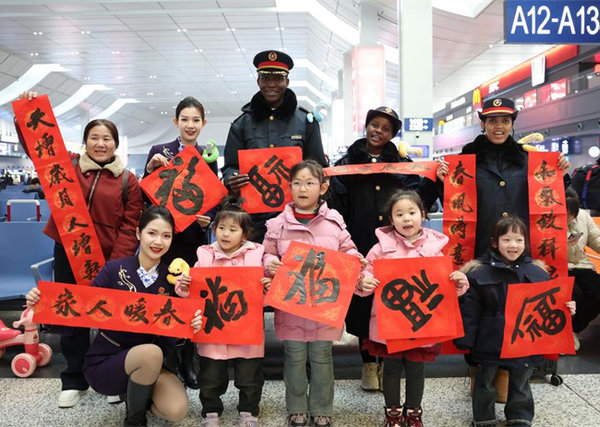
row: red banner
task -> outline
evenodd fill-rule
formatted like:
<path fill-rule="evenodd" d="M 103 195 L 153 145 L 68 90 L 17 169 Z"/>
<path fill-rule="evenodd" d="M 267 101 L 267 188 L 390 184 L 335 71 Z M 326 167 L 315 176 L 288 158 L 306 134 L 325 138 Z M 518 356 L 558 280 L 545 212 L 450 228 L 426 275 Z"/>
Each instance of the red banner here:
<path fill-rule="evenodd" d="M 180 233 L 196 220 L 196 215 L 202 215 L 220 203 L 223 197 L 227 195 L 228 191 L 202 158 L 195 147 L 189 145 L 170 161 L 168 166 L 159 168 L 140 182 L 140 186 L 148 196 L 153 204 L 165 207 L 170 211 L 175 220 L 175 230 Z"/>
<path fill-rule="evenodd" d="M 96 287 L 86 287 L 50 282 L 40 282 L 38 286 L 41 294 L 41 299 L 34 307 L 34 322 L 40 323 L 78 327 L 87 327 L 111 330 L 162 335 L 183 338 L 192 338 L 193 330 L 190 325 L 196 311 L 200 308 L 198 302 L 181 298 Z"/>
<path fill-rule="evenodd" d="M 241 344 L 258 345 L 263 343 L 263 285 L 259 282 L 264 276 L 263 267 L 208 267 L 190 269 L 190 274 L 192 281 L 189 298 L 196 300 L 202 310 L 204 318 L 202 329 L 193 337 L 193 341 L 202 343 Z"/>
<path fill-rule="evenodd" d="M 566 277 L 545 282 L 513 284 L 508 286 L 507 299 L 505 310 L 505 327 L 500 358 L 510 358 L 557 353 L 564 354 L 575 354 L 571 316 L 565 305 L 571 298 L 573 283 L 573 277 Z"/>
<path fill-rule="evenodd" d="M 567 249 L 567 223 L 566 202 L 564 188 L 563 175 L 558 166 L 558 153 L 538 152 L 530 152 L 528 162 L 528 179 L 531 251 L 533 258 L 543 260 L 547 265 L 551 278 L 568 276 Z"/>
<path fill-rule="evenodd" d="M 282 211 L 285 205 L 292 200 L 289 182 L 291 168 L 296 164 L 302 161 L 302 151 L 300 147 L 282 147 L 278 148 L 238 150 L 239 168 L 241 174 L 249 174 L 249 185 L 241 186 L 241 196 L 244 201 L 242 206 L 248 213 L 261 213 Z"/>
<path fill-rule="evenodd" d="M 449 171 L 444 180 L 444 201 L 443 232 L 450 238 L 449 242 L 444 249 L 444 254 L 451 257 L 455 269 L 459 268 L 474 257 L 477 217 L 476 163 L 475 155 L 456 155 L 443 158 L 449 163 Z"/>
<path fill-rule="evenodd" d="M 80 186 L 68 152 L 65 146 L 47 95 L 42 95 L 31 100 L 23 99 L 13 102 L 12 106 L 31 159 L 37 172 L 63 245 L 77 284 L 89 285 L 105 263 L 105 259 Z"/>
<path fill-rule="evenodd" d="M 374 174 L 387 173 L 394 174 L 417 175 L 426 177 L 435 182 L 438 167 L 438 163 L 433 161 L 420 161 L 418 162 L 379 163 L 361 164 L 357 164 L 329 167 L 324 169 L 325 176 L 351 175 L 360 174 Z"/>
<path fill-rule="evenodd" d="M 417 258 L 391 259 L 374 260 L 374 276 L 381 282 L 375 291 L 378 339 L 393 340 L 402 339 L 406 342 L 416 339 L 415 347 L 439 342 L 460 336 L 461 319 L 455 285 L 449 278 L 452 268 L 450 257 L 419 257 Z M 399 343 L 392 343 L 393 350 L 388 344 L 388 351 L 398 351 Z"/>
<path fill-rule="evenodd" d="M 282 258 L 283 265 L 279 267 L 268 292 L 265 298 L 265 304 L 300 317 L 312 320 L 339 328 L 343 327 L 345 317 L 362 267 L 357 257 L 331 250 L 295 241 L 293 240 Z"/>

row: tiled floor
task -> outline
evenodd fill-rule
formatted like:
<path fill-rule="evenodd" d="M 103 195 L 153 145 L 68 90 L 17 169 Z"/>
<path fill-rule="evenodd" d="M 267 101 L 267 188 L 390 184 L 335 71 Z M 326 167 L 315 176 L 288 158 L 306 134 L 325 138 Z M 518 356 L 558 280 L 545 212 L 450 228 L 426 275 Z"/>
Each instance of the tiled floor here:
<path fill-rule="evenodd" d="M 10 369 L 10 360 L 19 349 L 15 347 L 9 348 L 5 357 L 0 363 L 0 426 L 114 426 L 122 424 L 125 409 L 123 405 L 108 405 L 104 397 L 92 391 L 86 393 L 77 407 L 70 409 L 59 409 L 55 403 L 60 387 L 59 372 L 64 368 L 64 360 L 59 353 L 56 336 L 43 334 L 42 339 L 50 344 L 56 352 L 50 366 L 38 369 L 30 379 L 16 379 Z M 583 427 L 600 426 L 600 338 L 600 324 L 596 323 L 588 328 L 581 336 L 581 348 L 577 355 L 562 357 L 559 363 L 559 373 L 563 376 L 564 384 L 558 387 L 545 383 L 536 383 L 532 385 L 536 406 L 535 426 L 555 427 L 572 426 Z M 466 366 L 461 356 L 443 356 L 426 366 L 426 381 L 423 405 L 425 426 L 468 426 L 471 417 L 470 398 L 468 392 L 468 381 L 465 377 Z M 336 426 L 381 426 L 383 409 L 383 395 L 377 392 L 364 392 L 359 388 L 360 362 L 355 339 L 345 335 L 342 341 L 334 346 L 334 357 L 336 381 L 334 422 Z M 261 405 L 260 424 L 265 427 L 285 425 L 284 387 L 281 379 L 282 345 L 274 336 L 271 322 L 267 321 L 267 343 L 265 363 L 266 382 Z M 232 384 L 224 398 L 226 410 L 222 420 L 222 426 L 235 426 L 237 394 Z M 198 426 L 200 421 L 200 405 L 197 391 L 189 391 L 190 413 L 178 426 Z M 16 316 L 16 312 L 0 312 L 0 316 L 7 324 Z M 149 425 L 167 425 L 152 416 Z M 498 417 L 502 419 L 502 405 L 497 405 Z"/>

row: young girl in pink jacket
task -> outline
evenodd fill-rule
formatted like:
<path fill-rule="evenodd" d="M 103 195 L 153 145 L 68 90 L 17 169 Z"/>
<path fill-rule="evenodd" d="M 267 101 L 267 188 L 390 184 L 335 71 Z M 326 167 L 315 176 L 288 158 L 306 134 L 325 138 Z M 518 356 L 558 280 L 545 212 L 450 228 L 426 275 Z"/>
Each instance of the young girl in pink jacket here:
<path fill-rule="evenodd" d="M 343 330 L 277 310 L 275 310 L 275 332 L 284 343 L 284 380 L 286 388 L 286 404 L 289 426 L 307 426 L 311 416 L 315 426 L 330 426 L 333 409 L 334 383 L 332 352 L 332 341 L 339 340 Z M 321 165 L 314 161 L 306 160 L 294 166 L 290 172 L 293 203 L 288 204 L 282 213 L 266 223 L 267 229 L 263 244 L 265 248 L 265 266 L 273 276 L 281 263 L 281 258 L 293 240 L 342 252 L 362 258 L 350 236 L 341 215 L 335 210 L 328 208 L 326 203 L 320 200 L 328 188 Z M 306 370 L 307 357 L 311 367 L 310 390 Z"/>
<path fill-rule="evenodd" d="M 234 384 L 239 390 L 239 426 L 248 427 L 258 426 L 259 405 L 264 381 L 262 369 L 262 363 L 264 355 L 264 339 L 261 345 L 235 345 L 198 343 L 198 352 L 200 359 L 199 379 L 203 421 L 201 426 L 220 427 L 220 417 L 224 409 L 221 397 L 227 390 L 229 380 L 228 373 L 228 364 L 230 360 L 234 368 Z M 250 215 L 237 204 L 231 201 L 224 203 L 214 220 L 214 230 L 217 240 L 211 244 L 200 246 L 197 251 L 198 260 L 193 267 L 222 267 L 263 266 L 264 246 L 247 240 L 251 233 L 252 223 Z M 189 277 L 179 281 L 175 290 L 179 296 L 189 297 Z M 264 277 L 261 281 L 267 290 L 271 280 Z"/>
<path fill-rule="evenodd" d="M 418 194 L 413 191 L 398 191 L 393 193 L 384 210 L 389 217 L 391 225 L 378 228 L 375 232 L 379 241 L 369 252 L 367 256 L 368 265 L 358 286 L 358 295 L 370 295 L 379 284 L 379 280 L 373 277 L 373 264 L 375 259 L 384 259 L 443 256 L 442 249 L 448 242 L 448 237 L 434 230 L 421 227 L 421 223 L 425 218 L 424 206 Z M 370 339 L 364 344 L 370 353 L 384 358 L 383 381 L 383 389 L 385 401 L 385 416 L 384 427 L 396 427 L 404 426 L 423 427 L 421 403 L 424 389 L 424 362 L 434 360 L 441 350 L 439 344 L 388 354 L 384 341 L 377 341 L 376 305 L 373 303 L 369 328 Z M 456 282 L 457 292 L 461 295 L 467 291 L 468 284 L 462 275 L 454 271 L 449 277 Z M 400 380 L 403 369 L 406 375 L 405 400 L 404 411 L 400 402 Z"/>

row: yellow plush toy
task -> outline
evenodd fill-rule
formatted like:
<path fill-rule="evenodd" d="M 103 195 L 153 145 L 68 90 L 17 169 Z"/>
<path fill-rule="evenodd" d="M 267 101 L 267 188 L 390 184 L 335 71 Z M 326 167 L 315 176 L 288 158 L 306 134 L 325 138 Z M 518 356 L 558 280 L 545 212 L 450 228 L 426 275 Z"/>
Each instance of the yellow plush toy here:
<path fill-rule="evenodd" d="M 518 144 L 522 145 L 522 147 L 526 152 L 538 151 L 537 147 L 529 144 L 531 143 L 540 142 L 544 140 L 544 136 L 540 133 L 532 133 L 518 140 Z"/>
<path fill-rule="evenodd" d="M 422 156 L 422 150 L 423 149 L 419 148 L 410 147 L 408 143 L 404 141 L 399 141 L 398 146 L 398 151 L 401 158 L 406 158 L 408 154 L 412 154 L 419 157 Z"/>
<path fill-rule="evenodd" d="M 175 258 L 170 264 L 168 269 L 170 273 L 167 276 L 167 280 L 170 284 L 175 285 L 178 278 L 182 273 L 188 275 L 190 271 L 190 267 L 184 259 L 180 258 Z"/>

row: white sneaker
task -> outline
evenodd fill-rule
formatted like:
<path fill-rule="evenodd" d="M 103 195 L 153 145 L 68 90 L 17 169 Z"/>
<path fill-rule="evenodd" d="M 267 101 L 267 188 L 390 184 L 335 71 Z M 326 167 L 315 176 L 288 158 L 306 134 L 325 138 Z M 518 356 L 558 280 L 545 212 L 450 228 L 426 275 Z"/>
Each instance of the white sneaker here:
<path fill-rule="evenodd" d="M 78 390 L 63 390 L 60 394 L 58 400 L 58 408 L 69 408 L 75 406 L 79 401 L 84 391 Z"/>
<path fill-rule="evenodd" d="M 362 369 L 361 386 L 362 390 L 375 391 L 379 389 L 379 382 L 377 368 L 377 363 L 364 363 Z"/>
<path fill-rule="evenodd" d="M 201 426 L 208 427 L 221 427 L 220 420 L 218 413 L 207 413 L 205 417 L 200 424 Z"/>
<path fill-rule="evenodd" d="M 580 341 L 578 336 L 575 332 L 573 335 L 574 339 L 574 347 L 575 351 L 578 351 L 580 348 Z"/>
<path fill-rule="evenodd" d="M 123 401 L 120 395 L 108 395 L 106 396 L 108 404 L 118 404 L 123 402 Z"/>

